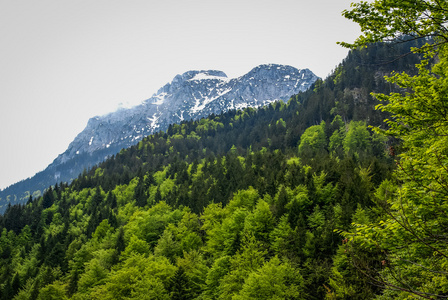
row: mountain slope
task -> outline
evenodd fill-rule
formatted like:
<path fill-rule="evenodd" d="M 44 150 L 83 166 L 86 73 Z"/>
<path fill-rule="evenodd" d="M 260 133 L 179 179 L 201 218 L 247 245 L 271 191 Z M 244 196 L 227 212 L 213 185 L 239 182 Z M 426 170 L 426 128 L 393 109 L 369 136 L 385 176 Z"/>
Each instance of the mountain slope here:
<path fill-rule="evenodd" d="M 85 169 L 89 168 L 123 149 L 135 144 L 144 137 L 160 130 L 166 130 L 170 124 L 179 123 L 185 120 L 197 119 L 225 111 L 247 107 L 258 107 L 272 102 L 276 100 L 287 100 L 290 96 L 306 90 L 316 81 L 317 77 L 308 69 L 301 70 L 288 66 L 272 64 L 268 65 L 260 65 L 241 77 L 229 79 L 224 72 L 215 70 L 199 71 L 189 71 L 181 75 L 175 76 L 172 82 L 167 84 L 151 97 L 139 105 L 128 109 L 122 109 L 104 116 L 98 116 L 90 119 L 86 127 L 70 144 L 67 150 L 56 158 L 45 170 L 28 179 L 22 181 L 11 186 L 0 192 L 0 212 L 7 203 L 20 203 L 28 198 L 29 192 L 35 196 L 49 186 L 59 182 L 70 181 Z"/>
<path fill-rule="evenodd" d="M 369 219 L 374 189 L 389 173 L 395 164 L 382 139 L 369 132 L 366 125 L 380 118 L 374 110 L 376 100 L 367 95 L 372 91 L 387 91 L 391 89 L 380 80 L 372 82 L 363 80 L 396 68 L 392 65 L 379 66 L 369 54 L 386 49 L 379 46 L 353 52 L 330 77 L 315 84 L 312 89 L 291 98 L 287 103 L 277 102 L 258 109 L 235 110 L 196 121 L 185 121 L 148 137 L 81 175 L 69 185 L 57 185 L 26 205 L 10 207 L 0 219 L 0 269 L 9 271 L 0 272 L 0 299 L 24 299 L 47 298 L 94 299 L 141 298 L 152 294 L 166 300 L 183 293 L 190 299 L 270 299 L 274 298 L 311 299 L 328 299 L 339 284 L 332 279 L 343 279 L 350 299 L 372 299 L 380 290 L 348 263 L 348 257 L 357 249 L 344 243 L 337 230 L 347 230 L 354 219 Z M 378 253 L 365 253 L 365 264 L 379 265 Z"/>

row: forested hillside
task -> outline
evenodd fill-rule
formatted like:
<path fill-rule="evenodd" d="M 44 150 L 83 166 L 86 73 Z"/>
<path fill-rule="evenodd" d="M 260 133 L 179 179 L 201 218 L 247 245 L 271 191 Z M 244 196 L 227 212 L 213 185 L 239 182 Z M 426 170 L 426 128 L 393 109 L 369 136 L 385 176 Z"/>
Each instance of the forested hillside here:
<path fill-rule="evenodd" d="M 44 190 L 49 186 L 61 181 L 70 182 L 80 174 L 83 170 L 91 167 L 120 152 L 121 148 L 127 148 L 139 142 L 142 138 L 161 130 L 165 131 L 170 124 L 177 124 L 184 120 L 198 120 L 214 113 L 218 114 L 233 109 L 264 106 L 276 100 L 288 100 L 291 95 L 305 91 L 318 79 L 309 69 L 300 70 L 286 65 L 269 64 L 257 66 L 246 74 L 237 78 L 228 79 L 224 72 L 215 70 L 189 71 L 177 76 L 169 83 L 160 88 L 154 95 L 140 104 L 131 108 L 123 108 L 108 114 L 91 118 L 84 129 L 78 134 L 65 151 L 56 158 L 48 167 L 32 176 L 8 187 L 0 191 L 0 213 L 4 212 L 8 204 L 25 204 L 31 194 L 35 198 L 41 196 Z"/>
<path fill-rule="evenodd" d="M 358 251 L 356 245 L 347 248 L 348 239 L 342 234 L 353 229 L 352 222 L 363 223 L 377 213 L 374 193 L 384 180 L 392 180 L 395 157 L 401 151 L 395 141 L 378 132 L 372 132 L 368 125 L 380 125 L 389 113 L 373 110 L 377 102 L 369 92 L 402 91 L 382 78 L 393 70 L 416 73 L 414 66 L 420 59 L 416 54 L 408 55 L 411 46 L 422 46 L 416 40 L 395 45 L 380 42 L 362 50 L 352 50 L 348 56 L 325 81 L 319 81 L 308 91 L 292 97 L 287 103 L 277 102 L 267 107 L 230 112 L 172 126 L 167 131 L 154 134 L 81 175 L 69 185 L 62 183 L 50 188 L 39 198 L 30 198 L 26 205 L 9 206 L 0 218 L 0 299 L 324 299 L 369 299 L 383 292 L 365 273 L 365 269 L 350 263 L 351 251 Z M 382 260 L 382 253 L 372 249 L 355 252 L 357 259 L 367 266 L 377 266 Z"/>

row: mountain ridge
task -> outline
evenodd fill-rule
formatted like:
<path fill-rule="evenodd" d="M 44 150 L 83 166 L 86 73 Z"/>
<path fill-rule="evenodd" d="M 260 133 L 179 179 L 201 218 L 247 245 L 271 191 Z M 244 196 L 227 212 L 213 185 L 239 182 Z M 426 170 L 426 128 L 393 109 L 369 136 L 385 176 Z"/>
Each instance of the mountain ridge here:
<path fill-rule="evenodd" d="M 259 107 L 277 100 L 287 100 L 293 95 L 306 90 L 319 78 L 308 69 L 300 70 L 291 66 L 275 64 L 264 64 L 255 67 L 247 73 L 235 78 L 229 78 L 223 71 L 215 70 L 191 70 L 174 76 L 173 80 L 163 86 L 149 98 L 145 100 L 140 104 L 129 108 L 120 108 L 116 111 L 89 119 L 84 130 L 79 133 L 69 145 L 66 151 L 57 156 L 46 169 L 29 178 L 12 185 L 0 191 L 0 201 L 19 203 L 21 199 L 26 199 L 30 194 L 36 196 L 46 188 L 58 182 L 68 182 L 77 177 L 83 170 L 87 169 L 126 148 L 135 144 L 146 136 L 161 130 L 166 130 L 170 124 L 174 124 L 190 120 L 196 120 L 214 114 L 218 114 L 233 109 L 239 109 L 247 107 Z"/>
<path fill-rule="evenodd" d="M 56 165 L 67 162 L 71 158 L 84 152 L 91 153 L 98 150 L 111 147 L 113 143 L 122 148 L 128 147 L 142 139 L 142 138 L 159 130 L 166 130 L 170 124 L 178 123 L 185 120 L 196 119 L 207 116 L 213 113 L 218 114 L 226 110 L 262 106 L 276 100 L 286 100 L 293 95 L 305 90 L 318 78 L 308 69 L 299 70 L 293 67 L 273 64 L 266 64 L 254 68 L 245 75 L 235 78 L 228 78 L 224 72 L 215 70 L 188 71 L 180 75 L 176 75 L 172 81 L 161 88 L 152 97 L 129 109 L 121 109 L 103 116 L 97 116 L 89 120 L 85 129 L 75 138 L 66 151 L 59 156 L 51 165 Z M 130 128 L 127 124 L 133 124 Z M 112 133 L 110 127 L 114 127 Z"/>

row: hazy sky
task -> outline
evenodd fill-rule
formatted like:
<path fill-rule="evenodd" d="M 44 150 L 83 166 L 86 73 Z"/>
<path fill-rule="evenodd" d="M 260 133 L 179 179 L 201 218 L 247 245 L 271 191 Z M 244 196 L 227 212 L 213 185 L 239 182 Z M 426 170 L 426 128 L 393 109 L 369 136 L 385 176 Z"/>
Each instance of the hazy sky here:
<path fill-rule="evenodd" d="M 347 50 L 336 45 L 336 41 L 352 41 L 359 33 L 358 26 L 341 17 L 342 10 L 349 8 L 350 0 L 173 0 L 130 0 L 126 1 L 104 0 L 19 0 L 0 0 L 0 189 L 40 172 L 57 157 L 86 125 L 89 118 L 115 110 L 119 103 L 137 104 L 148 98 L 176 75 L 189 70 L 206 69 L 222 70 L 230 77 L 239 77 L 259 64 L 270 63 L 286 64 L 299 68 L 308 68 L 321 77 L 326 77 L 347 54 Z"/>

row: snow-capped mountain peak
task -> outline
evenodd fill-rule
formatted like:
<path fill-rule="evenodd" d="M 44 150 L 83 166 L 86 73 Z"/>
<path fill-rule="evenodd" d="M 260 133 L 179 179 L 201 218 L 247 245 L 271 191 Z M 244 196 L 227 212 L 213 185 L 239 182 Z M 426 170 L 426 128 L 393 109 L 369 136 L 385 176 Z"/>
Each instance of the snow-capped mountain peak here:
<path fill-rule="evenodd" d="M 293 95 L 306 90 L 318 79 L 309 69 L 300 70 L 290 66 L 271 64 L 266 64 L 255 67 L 247 73 L 237 78 L 228 78 L 224 72 L 216 70 L 203 70 L 189 71 L 174 77 L 172 81 L 161 88 L 150 98 L 146 100 L 141 104 L 130 108 L 123 108 L 103 116 L 97 116 L 90 119 L 86 127 L 73 141 L 65 152 L 57 157 L 49 167 L 55 168 L 60 165 L 84 154 L 98 158 L 81 167 L 86 168 L 99 162 L 97 152 L 101 152 L 102 157 L 113 154 L 124 148 L 134 144 L 146 136 L 160 130 L 166 130 L 170 124 L 178 123 L 184 120 L 197 119 L 229 110 L 250 107 L 258 107 L 280 99 L 287 100 Z"/>

